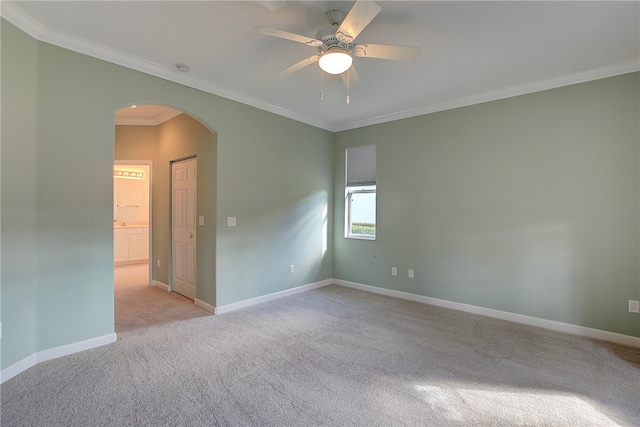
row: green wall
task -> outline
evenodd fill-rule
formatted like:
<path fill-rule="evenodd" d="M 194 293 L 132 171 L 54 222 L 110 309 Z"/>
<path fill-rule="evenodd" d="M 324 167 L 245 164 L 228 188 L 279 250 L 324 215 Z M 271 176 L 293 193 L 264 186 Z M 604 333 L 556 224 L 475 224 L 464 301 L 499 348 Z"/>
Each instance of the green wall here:
<path fill-rule="evenodd" d="M 333 134 L 274 114 L 40 42 L 35 42 L 3 19 L 1 27 L 2 71 L 2 307 L 3 336 L 1 365 L 3 369 L 37 352 L 114 333 L 113 284 L 112 168 L 114 160 L 114 111 L 132 104 L 156 104 L 172 106 L 197 119 L 216 135 L 218 148 L 205 155 L 199 165 L 212 162 L 203 188 L 215 189 L 204 202 L 208 220 L 204 238 L 198 240 L 206 244 L 202 254 L 214 266 L 215 276 L 207 278 L 197 296 L 219 306 L 333 277 L 330 213 L 332 193 Z M 168 126 L 158 133 L 161 144 L 179 134 Z M 237 216 L 239 225 L 232 229 L 226 227 L 226 216 Z M 296 264 L 296 274 L 288 275 L 288 264 Z M 318 220 L 326 210 L 327 224 Z M 21 240 L 12 247 L 12 236 Z M 9 182 L 16 187 L 4 191 Z M 4 268 L 14 260 L 15 268 Z"/>
<path fill-rule="evenodd" d="M 628 299 L 640 299 L 639 271 L 639 116 L 639 74 L 636 73 L 338 133 L 335 153 L 334 200 L 336 225 L 344 220 L 344 150 L 349 146 L 377 143 L 377 241 L 345 240 L 341 225 L 334 228 L 334 277 L 343 280 L 640 337 L 640 322 L 637 314 L 628 313 Z M 415 279 L 407 278 L 407 269 L 415 269 Z M 399 268 L 398 277 L 391 276 L 391 266 Z"/>
<path fill-rule="evenodd" d="M 14 362 L 35 352 L 37 347 L 38 302 L 37 295 L 37 275 L 38 261 L 36 256 L 37 246 L 37 190 L 38 168 L 36 156 L 37 146 L 37 109 L 38 87 L 37 83 L 38 61 L 35 41 L 15 28 L 3 25 L 0 65 L 1 85 L 1 117 L 0 174 L 1 209 L 0 218 L 1 266 L 0 271 L 1 297 L 0 312 L 3 323 L 0 358 L 4 368 L 5 353 Z M 12 38 L 15 48 L 7 50 L 5 42 L 8 37 Z M 23 355 L 17 358 L 10 355 Z"/>
<path fill-rule="evenodd" d="M 265 114 L 255 110 L 241 119 L 248 119 L 237 145 L 219 143 L 218 158 L 218 192 L 217 277 L 218 283 L 217 302 L 220 306 L 264 294 L 260 289 L 263 285 L 275 291 L 290 289 L 297 284 L 311 283 L 333 277 L 333 260 L 331 236 L 332 190 L 333 134 L 279 117 L 267 122 Z M 236 216 L 238 227 L 226 227 L 227 216 Z M 287 269 L 290 264 L 295 265 L 295 274 L 290 276 Z M 251 136 L 257 129 L 262 135 L 260 139 Z M 222 281 L 230 286 L 219 286 Z"/>

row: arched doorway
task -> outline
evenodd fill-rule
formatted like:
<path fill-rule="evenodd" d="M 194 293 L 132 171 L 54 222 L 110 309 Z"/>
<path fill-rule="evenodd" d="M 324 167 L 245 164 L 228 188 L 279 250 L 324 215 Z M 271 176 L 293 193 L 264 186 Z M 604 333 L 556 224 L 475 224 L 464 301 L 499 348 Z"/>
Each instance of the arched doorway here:
<path fill-rule="evenodd" d="M 215 285 L 215 262 L 210 262 L 211 256 L 215 257 L 215 203 L 211 205 L 211 199 L 215 200 L 216 135 L 196 119 L 180 110 L 160 105 L 136 105 L 116 111 L 114 153 L 115 164 L 121 162 L 131 164 L 144 161 L 150 165 L 151 190 L 149 196 L 149 249 L 146 264 L 149 279 L 133 292 L 130 288 L 128 294 L 116 295 L 115 320 L 116 332 L 157 323 L 164 323 L 208 314 L 196 306 L 208 308 L 207 295 L 215 295 L 215 289 L 195 289 L 189 301 L 173 292 L 175 248 L 173 244 L 173 231 L 174 215 L 172 210 L 171 169 L 175 162 L 189 158 L 198 159 L 198 187 L 195 202 L 197 206 L 197 224 L 193 230 L 195 244 L 194 277 L 208 286 Z M 141 301 L 135 295 L 142 295 L 150 301 Z M 115 218 L 114 239 L 116 228 L 121 221 Z M 159 296 L 172 298 L 160 301 Z M 138 307 L 125 313 L 132 306 Z M 125 224 L 123 228 L 128 229 L 130 224 Z M 137 208 L 122 207 L 124 210 Z M 114 252 L 117 248 L 114 240 Z M 161 296 L 159 290 L 165 291 Z"/>

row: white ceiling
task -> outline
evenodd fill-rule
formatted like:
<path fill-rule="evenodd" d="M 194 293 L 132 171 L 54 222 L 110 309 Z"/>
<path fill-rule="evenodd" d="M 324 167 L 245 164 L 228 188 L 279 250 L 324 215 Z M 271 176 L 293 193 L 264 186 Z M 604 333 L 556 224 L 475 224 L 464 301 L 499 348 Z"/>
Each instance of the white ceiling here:
<path fill-rule="evenodd" d="M 354 61 L 363 84 L 350 89 L 350 104 L 346 103 L 346 89 L 338 76 L 322 75 L 315 64 L 284 78 L 275 77 L 276 73 L 315 53 L 314 48 L 287 40 L 262 35 L 253 31 L 254 27 L 263 25 L 311 37 L 326 24 L 325 12 L 336 7 L 347 12 L 355 2 L 319 1 L 3 1 L 1 15 L 38 39 L 229 98 L 333 131 L 337 131 L 640 70 L 640 3 L 636 1 L 573 2 L 483 2 L 377 1 L 383 10 L 357 38 L 358 42 L 419 46 L 422 50 L 421 59 L 410 63 L 358 57 Z M 187 75 L 174 69 L 177 63 L 189 64 L 191 70 Z"/>

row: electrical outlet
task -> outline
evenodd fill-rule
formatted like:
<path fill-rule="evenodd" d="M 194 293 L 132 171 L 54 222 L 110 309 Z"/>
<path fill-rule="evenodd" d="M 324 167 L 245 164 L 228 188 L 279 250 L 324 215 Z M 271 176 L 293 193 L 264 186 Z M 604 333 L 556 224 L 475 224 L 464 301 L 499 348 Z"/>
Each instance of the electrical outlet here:
<path fill-rule="evenodd" d="M 640 313 L 640 301 L 636 300 L 629 300 L 629 304 L 628 311 L 634 313 Z"/>
<path fill-rule="evenodd" d="M 409 278 L 413 279 L 414 277 L 414 271 L 413 269 L 409 269 L 408 272 L 408 278 Z"/>
<path fill-rule="evenodd" d="M 397 276 L 397 269 L 396 267 L 392 267 L 392 268 L 391 272 L 392 276 Z"/>
<path fill-rule="evenodd" d="M 294 265 L 290 265 L 289 268 L 289 274 L 294 274 L 295 270 L 295 269 Z"/>

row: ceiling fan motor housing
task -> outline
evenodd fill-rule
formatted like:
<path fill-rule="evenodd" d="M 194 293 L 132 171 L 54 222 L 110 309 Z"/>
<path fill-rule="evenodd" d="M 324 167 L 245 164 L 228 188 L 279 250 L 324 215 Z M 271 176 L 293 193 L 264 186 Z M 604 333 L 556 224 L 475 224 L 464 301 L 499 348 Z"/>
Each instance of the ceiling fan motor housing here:
<path fill-rule="evenodd" d="M 337 39 L 335 34 L 336 30 L 336 26 L 331 26 L 320 29 L 316 34 L 315 38 L 323 42 L 322 46 L 319 46 L 318 49 L 319 53 L 323 53 L 332 48 L 336 48 L 337 47 L 346 51 L 351 52 L 355 46 L 355 42 L 349 43 L 344 43 Z"/>
<path fill-rule="evenodd" d="M 315 39 L 322 41 L 323 45 L 318 48 L 318 52 L 322 54 L 330 49 L 337 48 L 341 49 L 347 52 L 351 52 L 355 46 L 355 42 L 349 43 L 345 43 L 337 39 L 335 34 L 338 28 L 342 23 L 347 15 L 344 12 L 338 9 L 333 9 L 326 12 L 326 16 L 327 20 L 330 25 L 319 30 L 316 34 Z"/>

